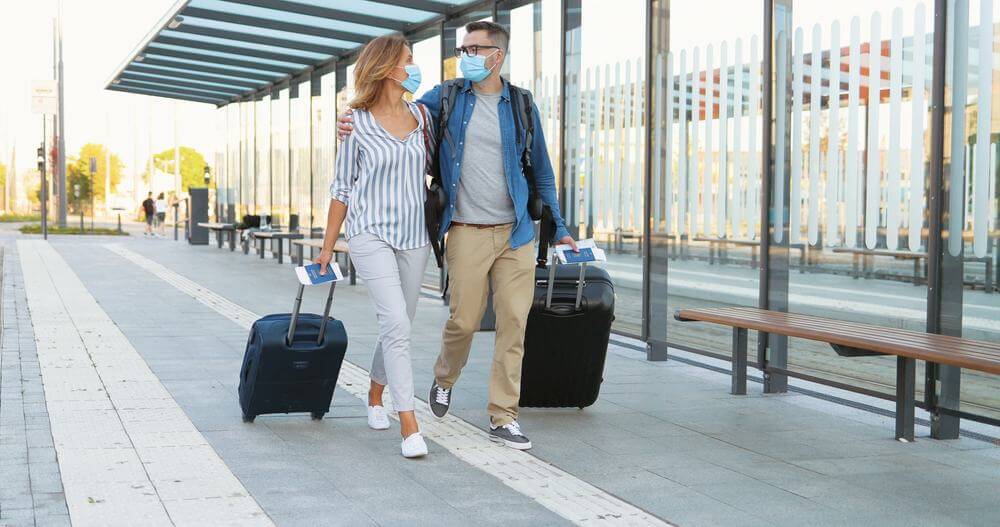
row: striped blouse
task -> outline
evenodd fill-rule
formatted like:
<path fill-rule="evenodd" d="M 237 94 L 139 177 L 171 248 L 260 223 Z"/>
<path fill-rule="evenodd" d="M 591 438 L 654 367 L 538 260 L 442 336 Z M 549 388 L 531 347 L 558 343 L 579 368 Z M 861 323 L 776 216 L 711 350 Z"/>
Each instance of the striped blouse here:
<path fill-rule="evenodd" d="M 424 222 L 425 168 L 429 158 L 423 135 L 424 122 L 417 104 L 406 102 L 419 125 L 403 139 L 397 138 L 383 128 L 368 110 L 353 110 L 353 132 L 343 142 L 337 153 L 334 179 L 330 188 L 331 197 L 348 205 L 345 233 L 348 238 L 363 233 L 370 233 L 397 250 L 407 250 L 421 247 L 430 243 Z"/>

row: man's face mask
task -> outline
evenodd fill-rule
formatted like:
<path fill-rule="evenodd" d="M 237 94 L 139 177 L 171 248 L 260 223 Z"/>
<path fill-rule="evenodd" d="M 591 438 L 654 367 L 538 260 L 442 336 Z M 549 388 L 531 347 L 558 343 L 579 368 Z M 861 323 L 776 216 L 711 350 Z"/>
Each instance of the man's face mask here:
<path fill-rule="evenodd" d="M 489 76 L 492 69 L 485 67 L 486 59 L 496 54 L 500 50 L 496 50 L 487 56 L 471 55 L 467 53 L 463 53 L 460 62 L 460 68 L 464 77 L 474 82 L 480 82 Z"/>

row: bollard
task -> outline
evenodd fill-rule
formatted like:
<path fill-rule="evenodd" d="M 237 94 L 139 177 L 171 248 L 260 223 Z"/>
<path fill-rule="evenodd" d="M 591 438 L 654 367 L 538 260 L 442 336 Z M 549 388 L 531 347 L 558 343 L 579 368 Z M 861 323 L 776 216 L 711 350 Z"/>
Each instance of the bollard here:
<path fill-rule="evenodd" d="M 121 214 L 120 211 L 117 215 L 117 229 L 119 234 L 123 233 L 122 232 L 121 218 Z"/>
<path fill-rule="evenodd" d="M 179 208 L 176 203 L 174 206 L 174 240 L 178 242 L 178 235 L 179 227 L 178 222 Z"/>

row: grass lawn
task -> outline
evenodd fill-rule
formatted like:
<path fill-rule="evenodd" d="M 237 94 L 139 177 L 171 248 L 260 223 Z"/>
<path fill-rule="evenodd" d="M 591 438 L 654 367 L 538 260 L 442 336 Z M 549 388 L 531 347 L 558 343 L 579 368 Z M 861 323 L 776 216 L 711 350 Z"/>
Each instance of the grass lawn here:
<path fill-rule="evenodd" d="M 120 232 L 116 229 L 106 228 L 98 228 L 92 229 L 86 228 L 82 231 L 77 227 L 61 227 L 50 225 L 48 228 L 48 234 L 75 235 L 119 235 L 128 236 L 127 232 Z M 41 224 L 28 224 L 19 228 L 20 232 L 24 234 L 42 234 Z"/>
<path fill-rule="evenodd" d="M 0 214 L 0 223 L 30 222 L 37 222 L 41 220 L 40 215 L 36 214 Z"/>

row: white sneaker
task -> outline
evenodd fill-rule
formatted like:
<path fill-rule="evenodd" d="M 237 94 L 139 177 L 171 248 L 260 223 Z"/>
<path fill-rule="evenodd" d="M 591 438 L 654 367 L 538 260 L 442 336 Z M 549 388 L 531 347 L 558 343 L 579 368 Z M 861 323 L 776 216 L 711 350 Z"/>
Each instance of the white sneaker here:
<path fill-rule="evenodd" d="M 369 427 L 375 430 L 385 430 L 390 428 L 390 421 L 386 411 L 383 406 L 367 406 L 367 418 Z"/>
<path fill-rule="evenodd" d="M 418 432 L 412 434 L 403 440 L 401 444 L 401 452 L 404 457 L 409 458 L 416 458 L 425 456 L 428 452 L 427 446 L 421 434 Z"/>

